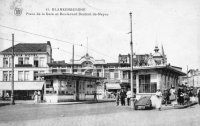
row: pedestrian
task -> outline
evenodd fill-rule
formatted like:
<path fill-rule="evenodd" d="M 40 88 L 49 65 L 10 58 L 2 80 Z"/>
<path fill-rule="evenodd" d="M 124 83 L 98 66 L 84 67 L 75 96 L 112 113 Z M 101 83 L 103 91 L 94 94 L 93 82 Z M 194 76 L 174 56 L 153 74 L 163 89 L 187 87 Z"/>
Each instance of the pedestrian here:
<path fill-rule="evenodd" d="M 38 101 L 38 92 L 36 90 L 34 93 L 34 103 L 37 103 Z"/>
<path fill-rule="evenodd" d="M 169 101 L 170 93 L 168 89 L 165 89 L 164 92 L 163 97 L 164 95 L 164 100 L 166 107 Z"/>
<path fill-rule="evenodd" d="M 120 91 L 118 89 L 117 91 L 115 99 L 116 97 L 116 106 L 120 105 L 119 104 L 120 96 Z"/>
<path fill-rule="evenodd" d="M 95 90 L 94 96 L 94 100 L 97 102 L 98 102 L 97 98 L 97 94 Z"/>
<path fill-rule="evenodd" d="M 184 104 L 184 93 L 182 88 L 180 91 L 180 98 L 179 96 L 180 101 L 179 99 L 180 105 L 182 105 Z"/>
<path fill-rule="evenodd" d="M 5 98 L 6 96 L 7 101 L 9 98 L 10 97 L 8 92 L 7 91 Z"/>
<path fill-rule="evenodd" d="M 177 93 L 177 101 L 179 105 L 181 102 L 181 97 L 180 99 L 181 92 L 181 88 L 179 86 Z"/>
<path fill-rule="evenodd" d="M 120 93 L 120 98 L 122 107 L 123 106 L 125 106 L 125 102 L 126 94 L 123 88 Z"/>
<path fill-rule="evenodd" d="M 38 103 L 42 102 L 41 101 L 41 93 L 42 92 L 38 91 Z"/>
<path fill-rule="evenodd" d="M 129 88 L 126 94 L 127 96 L 127 104 L 129 107 L 130 104 L 131 92 Z"/>
<path fill-rule="evenodd" d="M 200 89 L 197 95 L 198 97 L 199 106 L 200 104 Z"/>
<path fill-rule="evenodd" d="M 161 111 L 162 99 L 162 94 L 160 89 L 157 89 L 156 96 L 156 108 Z"/>

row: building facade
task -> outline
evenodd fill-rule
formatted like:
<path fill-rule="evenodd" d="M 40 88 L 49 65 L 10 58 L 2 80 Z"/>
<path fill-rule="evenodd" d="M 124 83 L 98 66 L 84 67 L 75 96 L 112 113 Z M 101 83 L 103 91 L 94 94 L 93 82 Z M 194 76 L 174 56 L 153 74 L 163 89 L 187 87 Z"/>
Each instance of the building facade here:
<path fill-rule="evenodd" d="M 196 70 L 194 69 L 190 69 L 187 74 L 187 76 L 185 76 L 181 77 L 181 83 L 189 87 L 191 87 L 200 88 L 200 72 L 197 68 Z"/>
<path fill-rule="evenodd" d="M 54 103 L 68 101 L 90 100 L 95 100 L 99 99 L 99 95 L 97 93 L 97 88 L 98 82 L 104 78 L 92 76 L 82 75 L 78 74 L 64 73 L 47 73 L 43 74 L 40 74 L 40 76 L 44 77 L 45 82 L 44 85 L 44 91 L 43 100 L 46 102 L 50 103 Z"/>
<path fill-rule="evenodd" d="M 44 73 L 48 72 L 48 67 L 47 63 L 51 63 L 52 59 L 52 50 L 50 42 L 49 41 L 46 43 L 20 43 L 14 46 L 14 95 L 15 99 L 30 99 L 33 95 L 34 91 L 38 90 L 42 91 L 43 86 L 44 82 L 43 78 L 39 77 L 37 73 Z M 9 96 L 11 92 L 12 72 L 12 47 L 9 48 L 4 50 L 0 52 L 0 92 L 2 96 L 9 92 Z"/>
<path fill-rule="evenodd" d="M 72 60 L 68 63 L 63 62 L 65 61 L 61 61 L 50 63 L 48 64 L 50 68 L 49 71 L 51 73 L 72 73 L 72 67 L 73 69 L 73 73 L 76 74 L 85 75 L 89 75 L 99 77 L 104 77 L 105 79 L 97 88 L 97 92 L 103 95 L 101 97 L 108 96 L 110 92 L 115 92 L 120 89 L 123 88 L 127 90 L 130 88 L 130 59 L 131 59 L 129 54 L 127 55 L 123 55 L 119 54 L 118 58 L 118 62 L 114 63 L 106 63 L 104 59 L 98 60 L 95 59 L 87 53 L 87 54 L 82 57 L 78 60 L 74 60 L 74 64 L 72 64 Z M 156 52 L 153 54 L 140 54 L 134 55 L 133 59 L 133 63 L 134 69 L 139 68 L 151 67 L 152 68 L 151 73 L 152 71 L 156 72 L 156 73 L 147 76 L 150 78 L 150 77 L 157 81 L 157 73 L 153 68 L 153 67 L 160 66 L 167 66 L 167 59 L 163 49 L 162 47 L 162 53 L 159 52 L 159 48 L 156 46 L 154 50 Z M 149 84 L 146 89 L 145 86 L 147 85 L 143 85 L 144 87 L 140 86 L 140 88 L 137 87 L 137 81 L 139 77 L 137 74 L 134 74 L 133 79 L 134 86 L 133 89 L 135 93 L 140 93 L 138 92 L 143 91 L 143 93 L 155 93 L 155 92 L 157 88 L 157 83 L 152 84 L 149 88 Z M 168 88 L 173 85 L 177 85 L 177 80 L 175 82 L 175 76 L 174 79 L 173 77 L 174 81 L 172 85 L 171 79 L 171 75 L 166 74 L 168 75 L 164 78 L 161 78 L 167 80 L 165 83 L 166 88 Z M 146 76 L 142 77 L 140 77 L 140 80 L 146 78 Z M 177 79 L 177 75 L 176 78 Z"/>

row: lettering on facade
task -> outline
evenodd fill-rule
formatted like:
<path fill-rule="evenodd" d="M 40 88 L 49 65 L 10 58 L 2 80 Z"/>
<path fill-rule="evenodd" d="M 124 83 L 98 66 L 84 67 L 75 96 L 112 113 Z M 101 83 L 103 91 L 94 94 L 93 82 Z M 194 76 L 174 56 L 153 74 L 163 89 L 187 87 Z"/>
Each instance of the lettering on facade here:
<path fill-rule="evenodd" d="M 14 54 L 14 56 L 19 57 L 26 56 L 27 57 L 34 56 L 38 56 L 38 54 Z M 9 57 L 13 54 L 6 54 L 2 55 L 5 57 Z"/>

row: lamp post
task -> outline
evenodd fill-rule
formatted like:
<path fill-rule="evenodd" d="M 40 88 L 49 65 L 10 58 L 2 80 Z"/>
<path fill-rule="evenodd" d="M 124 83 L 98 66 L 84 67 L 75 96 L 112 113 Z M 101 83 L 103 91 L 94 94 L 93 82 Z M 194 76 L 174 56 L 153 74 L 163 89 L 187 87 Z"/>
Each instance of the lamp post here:
<path fill-rule="evenodd" d="M 133 48 L 132 35 L 132 12 L 128 13 L 130 14 L 130 42 L 131 56 L 131 78 L 130 76 L 131 82 L 131 100 L 130 98 L 131 102 L 131 108 L 134 108 L 134 101 L 133 96 L 134 98 L 133 93 Z"/>
<path fill-rule="evenodd" d="M 14 105 L 15 104 L 14 99 L 14 34 L 12 34 L 12 78 L 11 91 L 11 104 Z"/>

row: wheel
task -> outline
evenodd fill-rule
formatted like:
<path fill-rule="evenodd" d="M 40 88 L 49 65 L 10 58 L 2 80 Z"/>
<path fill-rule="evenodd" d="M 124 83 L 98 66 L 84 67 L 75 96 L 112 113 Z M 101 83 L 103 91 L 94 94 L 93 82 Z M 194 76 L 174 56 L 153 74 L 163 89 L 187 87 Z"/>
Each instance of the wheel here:
<path fill-rule="evenodd" d="M 138 106 L 134 106 L 134 109 L 137 110 L 138 108 Z"/>

